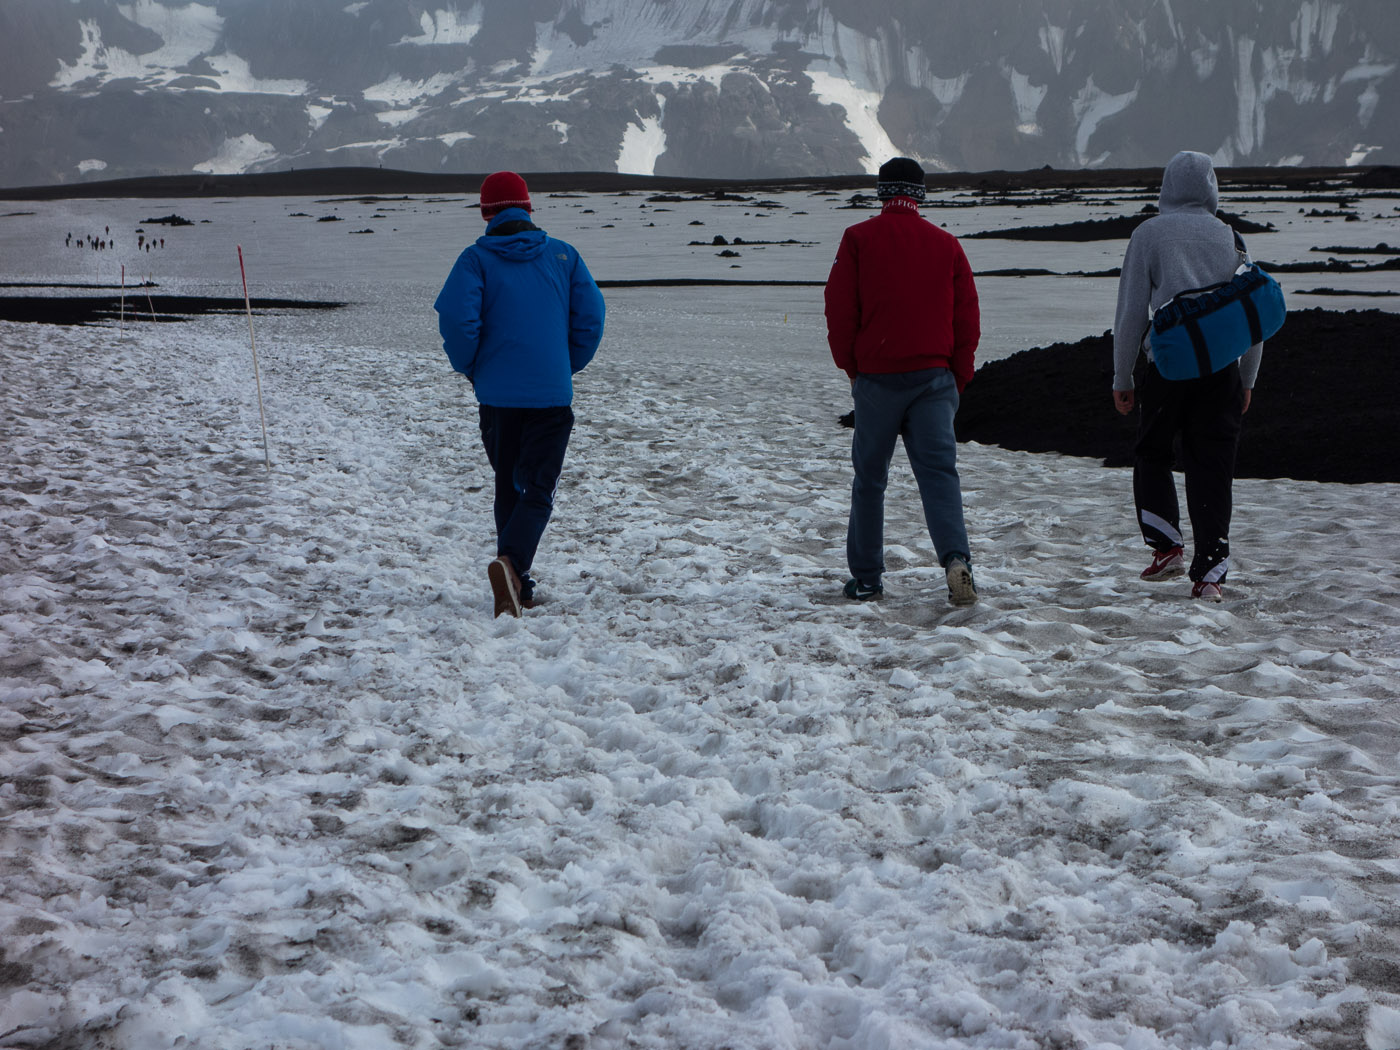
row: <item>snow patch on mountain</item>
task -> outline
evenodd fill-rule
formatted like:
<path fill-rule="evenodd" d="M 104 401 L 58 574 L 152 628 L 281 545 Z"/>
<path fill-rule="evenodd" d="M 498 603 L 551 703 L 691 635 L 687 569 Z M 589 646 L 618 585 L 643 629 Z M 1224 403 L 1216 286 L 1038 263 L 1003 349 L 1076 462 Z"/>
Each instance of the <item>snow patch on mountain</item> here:
<path fill-rule="evenodd" d="M 1237 117 L 1236 144 L 1242 154 L 1248 154 L 1263 138 L 1265 118 L 1264 109 L 1269 96 L 1254 79 L 1253 68 L 1255 41 L 1243 35 L 1236 42 L 1236 83 Z"/>
<path fill-rule="evenodd" d="M 356 150 L 381 157 L 388 151 L 402 147 L 405 143 L 404 138 L 392 138 L 390 139 L 362 140 L 340 144 L 326 148 L 325 152 L 329 154 L 340 154 Z"/>
<path fill-rule="evenodd" d="M 1162 0 L 1164 16 L 1169 27 L 1169 34 L 1173 40 L 1180 40 L 1181 34 L 1180 25 L 1176 17 L 1170 0 Z"/>
<path fill-rule="evenodd" d="M 567 78 L 552 77 L 544 80 L 533 78 L 524 79 L 517 87 L 507 90 L 508 96 L 518 101 L 527 101 L 533 104 L 539 104 L 552 102 L 561 103 L 568 103 L 573 101 L 583 88 L 578 86 L 564 88 Z"/>
<path fill-rule="evenodd" d="M 108 69 L 106 50 L 103 46 L 100 27 L 93 21 L 85 20 L 79 23 L 81 42 L 81 56 L 71 65 L 60 60 L 58 73 L 49 82 L 49 86 L 57 88 L 71 88 L 90 80 Z M 135 57 L 122 53 L 135 62 Z"/>
<path fill-rule="evenodd" d="M 196 3 L 173 7 L 155 0 L 136 0 L 131 3 L 116 4 L 116 10 L 131 23 L 154 32 L 164 42 L 159 50 L 147 53 L 142 57 L 152 66 L 176 66 L 212 49 L 225 23 L 214 6 Z"/>
<path fill-rule="evenodd" d="M 536 77 L 543 75 L 554 52 L 554 48 L 537 45 L 532 56 L 530 71 L 530 75 Z"/>
<path fill-rule="evenodd" d="M 747 49 L 760 55 L 769 51 L 773 42 L 773 32 L 760 24 L 753 28 L 742 15 L 733 21 L 734 34 L 724 32 L 729 25 L 707 4 L 697 12 L 694 5 L 658 3 L 653 0 L 617 0 L 578 8 L 587 18 L 588 34 L 572 35 L 557 23 L 538 24 L 531 70 L 535 76 L 562 75 L 581 72 L 600 74 L 619 64 L 639 72 L 643 67 L 662 68 L 654 59 L 657 54 L 669 45 L 731 46 L 735 54 Z"/>
<path fill-rule="evenodd" d="M 405 45 L 471 44 L 482 27 L 481 3 L 477 2 L 461 14 L 455 8 L 422 13 L 420 20 L 421 34 L 411 37 L 405 36 L 398 43 Z"/>
<path fill-rule="evenodd" d="M 662 125 L 665 103 L 665 98 L 658 93 L 657 100 L 662 112 L 656 117 L 638 117 L 625 128 L 615 169 L 620 173 L 654 175 L 657 161 L 666 149 L 666 133 Z M 567 140 L 567 130 L 563 136 Z"/>
<path fill-rule="evenodd" d="M 932 94 L 946 110 L 957 105 L 967 87 L 967 81 L 972 80 L 972 73 L 960 73 L 952 77 L 939 77 L 934 72 L 934 64 L 927 51 L 917 47 L 909 49 L 904 57 L 907 68 L 904 72 L 907 82 Z M 881 84 L 878 89 L 882 91 L 890 84 Z"/>
<path fill-rule="evenodd" d="M 903 155 L 904 151 L 896 147 L 879 121 L 878 116 L 881 95 L 875 91 L 862 89 L 849 81 L 827 72 L 809 71 L 808 75 L 813 84 L 815 94 L 823 104 L 840 106 L 846 113 L 846 125 L 860 140 L 866 156 L 865 172 L 874 174 L 881 164 L 892 157 Z"/>
<path fill-rule="evenodd" d="M 1293 35 L 1299 49 L 1300 56 L 1306 61 L 1312 57 L 1314 49 L 1325 55 L 1332 51 L 1339 20 L 1343 12 L 1343 4 L 1334 0 L 1304 0 L 1293 24 Z"/>
<path fill-rule="evenodd" d="M 375 114 L 376 119 L 382 123 L 391 127 L 400 127 L 417 119 L 423 114 L 423 108 L 415 106 L 403 109 L 386 110 Z"/>
<path fill-rule="evenodd" d="M 1396 64 L 1368 64 L 1351 69 L 1340 78 L 1342 83 L 1349 83 L 1364 80 L 1368 82 L 1358 97 L 1358 121 L 1363 128 L 1369 128 L 1381 99 L 1380 82 L 1393 74 L 1397 68 Z"/>
<path fill-rule="evenodd" d="M 193 165 L 193 171 L 211 174 L 243 173 L 255 165 L 273 160 L 279 155 L 272 144 L 262 141 L 251 134 L 244 134 L 239 136 L 225 139 L 218 153 L 207 161 Z"/>
<path fill-rule="evenodd" d="M 454 85 L 457 78 L 447 74 L 438 74 L 426 80 L 407 80 L 400 76 L 396 75 L 364 89 L 362 94 L 365 100 L 399 106 L 410 104 L 425 98 L 435 97 Z"/>
<path fill-rule="evenodd" d="M 162 41 L 161 47 L 139 54 L 105 43 L 100 23 L 89 19 L 80 21 L 80 55 L 71 65 L 59 58 L 57 71 L 48 86 L 60 89 L 88 88 L 119 80 L 136 79 L 147 89 L 162 89 L 189 75 L 188 65 L 198 59 L 208 67 L 199 78 L 214 81 L 219 91 L 256 94 L 301 95 L 309 91 L 309 83 L 300 79 L 270 79 L 253 76 L 249 62 L 232 52 L 212 53 L 221 38 L 224 21 L 215 8 L 193 3 L 181 8 L 168 8 L 154 0 L 144 0 L 116 8 L 127 20 L 156 34 Z"/>
<path fill-rule="evenodd" d="M 1066 56 L 1065 44 L 1066 36 L 1066 29 L 1060 26 L 1046 25 L 1039 30 L 1039 38 L 1043 49 L 1050 59 L 1056 74 L 1060 74 L 1063 70 Z"/>
<path fill-rule="evenodd" d="M 1362 144 L 1357 144 L 1349 154 L 1346 160 L 1346 166 L 1357 166 L 1365 164 L 1372 153 L 1376 152 L 1380 147 L 1373 146 Z"/>
<path fill-rule="evenodd" d="M 1017 130 L 1024 134 L 1038 135 L 1043 132 L 1038 119 L 1039 108 L 1049 91 L 1048 85 L 1038 85 L 1032 84 L 1028 75 L 1012 70 L 1008 76 L 1017 112 Z"/>
<path fill-rule="evenodd" d="M 821 45 L 830 52 L 830 60 L 821 64 L 832 74 L 840 72 L 866 88 L 889 83 L 896 73 L 887 60 L 887 51 L 879 41 L 833 18 L 823 21 Z"/>
<path fill-rule="evenodd" d="M 185 12 L 178 13 L 150 0 L 122 10 L 130 20 L 142 25 L 138 18 L 154 24 L 144 26 L 158 33 L 164 43 L 159 49 L 139 55 L 105 43 L 100 25 L 94 20 L 80 21 L 80 55 L 72 64 L 59 60 L 58 70 L 48 85 L 61 89 L 125 78 L 134 78 L 149 82 L 153 86 L 167 83 L 176 77 L 174 71 L 215 46 L 224 22 L 212 8 L 192 3 Z"/>
<path fill-rule="evenodd" d="M 297 96 L 306 94 L 311 86 L 304 80 L 268 78 L 260 78 L 253 75 L 249 62 L 240 56 L 226 52 L 220 54 L 207 56 L 205 60 L 218 74 L 219 90 L 223 92 Z"/>
<path fill-rule="evenodd" d="M 871 36 L 831 18 L 824 18 L 816 38 L 806 45 L 816 49 L 821 56 L 808 69 L 849 81 L 857 90 L 882 95 L 894 84 L 906 84 L 930 91 L 944 108 L 957 105 L 972 74 L 968 70 L 949 77 L 934 72 L 940 65 L 923 45 L 911 43 L 899 36 Z"/>
<path fill-rule="evenodd" d="M 1216 42 L 1199 37 L 1195 45 L 1188 52 L 1195 76 L 1198 81 L 1204 81 L 1210 78 L 1214 72 L 1222 50 L 1221 45 Z"/>
<path fill-rule="evenodd" d="M 845 126 L 856 136 L 865 152 L 864 171 L 873 174 L 886 159 L 910 152 L 895 145 L 879 118 L 880 103 L 890 84 L 898 82 L 914 84 L 932 91 L 942 104 L 949 105 L 962 90 L 967 78 L 944 81 L 929 76 L 930 67 L 919 47 L 902 52 L 887 46 L 884 41 L 860 32 L 833 19 L 825 19 L 821 27 L 822 57 L 812 62 L 806 72 L 813 85 L 813 93 L 822 104 L 840 106 L 846 113 Z"/>
<path fill-rule="evenodd" d="M 747 72 L 743 66 L 732 63 L 724 63 L 697 67 L 681 67 L 670 65 L 649 65 L 640 67 L 634 70 L 645 83 L 655 86 L 670 84 L 677 85 L 702 83 L 707 82 L 718 86 L 728 74 Z"/>
<path fill-rule="evenodd" d="M 1136 100 L 1139 91 L 1138 87 L 1120 94 L 1109 94 L 1094 84 L 1094 78 L 1091 74 L 1085 84 L 1072 100 L 1072 108 L 1076 123 L 1075 152 L 1081 164 L 1092 167 L 1104 163 L 1105 155 L 1089 156 L 1088 151 L 1090 141 L 1094 133 L 1103 121 L 1127 108 Z"/>

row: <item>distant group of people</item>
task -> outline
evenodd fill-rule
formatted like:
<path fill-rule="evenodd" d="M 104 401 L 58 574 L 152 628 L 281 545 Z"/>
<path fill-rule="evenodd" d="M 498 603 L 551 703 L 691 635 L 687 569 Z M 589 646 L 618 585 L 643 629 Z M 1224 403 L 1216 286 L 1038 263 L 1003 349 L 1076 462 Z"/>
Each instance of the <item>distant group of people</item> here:
<path fill-rule="evenodd" d="M 981 311 L 971 268 L 958 239 L 920 215 L 926 177 L 918 162 L 901 156 L 881 166 L 876 185 L 882 212 L 845 230 L 824 291 L 828 341 L 834 363 L 849 376 L 855 407 L 845 597 L 861 602 L 883 596 L 885 491 L 896 442 L 902 439 L 919 489 L 924 516 L 954 606 L 978 601 L 958 473 L 953 422 L 962 390 L 973 378 Z M 509 171 L 490 174 L 479 189 L 486 232 L 460 254 L 434 305 L 451 367 L 470 379 L 479 405 L 481 438 L 493 473 L 496 556 L 486 567 L 497 615 L 519 615 L 537 602 L 532 566 L 549 519 L 573 423 L 571 378 L 592 360 L 602 339 L 606 305 L 578 251 L 535 226 L 526 182 Z M 1138 227 L 1129 242 L 1120 277 L 1114 336 L 1113 404 L 1120 413 L 1140 412 L 1133 478 L 1137 523 L 1153 558 L 1140 577 L 1155 582 L 1188 573 L 1197 599 L 1220 601 L 1228 569 L 1232 482 L 1237 444 L 1259 367 L 1261 344 L 1213 375 L 1170 382 L 1157 373 L 1144 338 L 1151 313 L 1180 293 L 1230 280 L 1239 261 L 1233 231 L 1216 216 L 1219 189 L 1209 156 L 1182 151 L 1165 168 L 1158 214 Z M 1172 468 L 1173 442 L 1181 437 L 1188 507 L 1196 548 L 1188 570 Z M 1148 359 L 1143 387 L 1135 391 L 1134 370 L 1144 351 Z"/>
<path fill-rule="evenodd" d="M 69 231 L 65 238 L 65 246 L 101 251 L 106 250 L 114 250 L 117 246 L 108 226 L 104 226 L 104 230 L 101 236 L 80 234 L 76 236 Z M 137 245 L 138 251 L 150 252 L 154 249 L 165 249 L 165 238 L 147 238 L 143 232 L 137 232 Z"/>

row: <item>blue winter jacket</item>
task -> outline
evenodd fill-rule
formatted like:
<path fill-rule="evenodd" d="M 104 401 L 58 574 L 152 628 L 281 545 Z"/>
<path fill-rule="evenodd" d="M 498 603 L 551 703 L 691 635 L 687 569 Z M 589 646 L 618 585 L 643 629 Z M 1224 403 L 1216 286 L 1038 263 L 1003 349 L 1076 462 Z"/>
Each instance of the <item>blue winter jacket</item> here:
<path fill-rule="evenodd" d="M 485 234 L 461 253 L 435 303 L 445 350 L 454 369 L 471 379 L 479 403 L 500 407 L 552 407 L 572 404 L 572 375 L 590 363 L 602 338 L 605 311 L 602 294 L 575 248 L 534 228 L 502 236 L 491 232 L 504 224 L 530 220 L 524 209 L 506 209 L 490 220 Z"/>

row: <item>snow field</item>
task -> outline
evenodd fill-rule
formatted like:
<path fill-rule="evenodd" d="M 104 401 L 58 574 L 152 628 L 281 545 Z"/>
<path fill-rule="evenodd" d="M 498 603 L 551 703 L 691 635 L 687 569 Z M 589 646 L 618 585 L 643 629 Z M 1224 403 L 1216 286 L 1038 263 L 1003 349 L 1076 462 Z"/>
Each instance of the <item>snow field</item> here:
<path fill-rule="evenodd" d="M 518 621 L 489 615 L 490 489 L 468 389 L 434 349 L 356 344 L 349 330 L 279 342 L 277 317 L 258 322 L 275 470 L 264 472 L 243 320 L 213 318 L 150 332 L 0 326 L 10 470 L 0 487 L 0 952 L 0 1045 L 375 1047 L 1093 1048 L 1395 1046 L 1396 836 L 1397 504 L 1395 487 L 1241 481 L 1229 601 L 1193 605 L 1184 584 L 1141 585 L 1127 474 L 1080 461 L 964 445 L 962 467 L 982 604 L 950 609 L 901 456 L 887 501 L 888 599 L 858 606 L 840 599 L 848 476 L 844 383 L 802 333 L 770 317 L 699 335 L 681 300 L 616 293 L 600 358 L 579 378 L 575 440 L 537 569 L 546 603 Z"/>

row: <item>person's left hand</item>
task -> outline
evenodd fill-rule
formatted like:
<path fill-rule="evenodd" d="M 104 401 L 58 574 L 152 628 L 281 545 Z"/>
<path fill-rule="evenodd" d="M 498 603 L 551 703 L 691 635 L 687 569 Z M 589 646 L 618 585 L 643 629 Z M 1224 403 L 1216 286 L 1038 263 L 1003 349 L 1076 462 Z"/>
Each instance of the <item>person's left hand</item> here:
<path fill-rule="evenodd" d="M 1133 409 L 1135 405 L 1135 391 L 1131 389 L 1126 390 L 1113 390 L 1113 400 L 1116 410 L 1122 415 L 1128 415 Z"/>
<path fill-rule="evenodd" d="M 1245 389 L 1242 411 L 1242 415 L 1248 412 L 1252 398 L 1252 389 Z"/>

